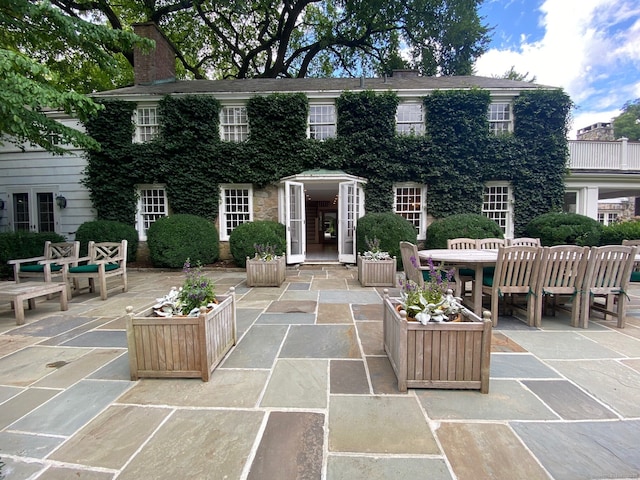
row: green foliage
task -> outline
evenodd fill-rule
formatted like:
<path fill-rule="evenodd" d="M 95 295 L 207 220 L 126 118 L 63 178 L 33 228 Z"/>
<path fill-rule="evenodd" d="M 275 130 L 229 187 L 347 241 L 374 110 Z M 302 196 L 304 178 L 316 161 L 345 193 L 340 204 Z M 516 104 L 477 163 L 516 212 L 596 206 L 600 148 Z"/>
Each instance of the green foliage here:
<path fill-rule="evenodd" d="M 613 245 L 622 244 L 622 240 L 631 240 L 640 239 L 640 220 L 632 220 L 628 221 L 616 222 L 605 226 L 604 225 L 600 242 L 601 245 Z"/>
<path fill-rule="evenodd" d="M 199 263 L 194 267 L 192 266 L 189 258 L 187 258 L 183 266 L 183 270 L 185 274 L 185 279 L 179 292 L 178 297 L 178 304 L 183 315 L 187 315 L 193 310 L 209 304 L 215 301 L 215 289 L 212 280 L 204 274 L 202 267 Z"/>
<path fill-rule="evenodd" d="M 397 268 L 401 268 L 402 262 L 399 243 L 402 241 L 407 241 L 415 244 L 417 241 L 417 234 L 416 229 L 413 224 L 400 215 L 389 212 L 383 212 L 377 213 L 368 213 L 358 220 L 356 232 L 356 249 L 360 254 L 368 249 L 367 239 L 372 240 L 376 238 L 380 241 L 379 246 L 380 250 L 388 252 L 392 257 L 396 256 Z"/>
<path fill-rule="evenodd" d="M 571 213 L 559 213 L 551 212 L 539 216 L 533 219 L 526 227 L 524 236 L 540 238 L 542 246 L 564 245 L 598 246 L 600 243 L 603 227 L 600 223 L 593 219 L 582 215 Z"/>
<path fill-rule="evenodd" d="M 83 20 L 84 16 L 70 16 L 48 2 L 21 0 L 2 1 L 0 9 L 0 133 L 5 134 L 3 140 L 21 146 L 25 143 L 36 144 L 55 154 L 63 154 L 66 150 L 63 145 L 72 145 L 85 149 L 99 147 L 94 140 L 79 130 L 64 125 L 45 113 L 48 109 L 62 111 L 84 121 L 99 111 L 100 106 L 83 94 L 95 91 L 101 81 L 108 81 L 101 86 L 112 89 L 115 85 L 111 79 L 121 77 L 116 71 L 123 66 L 122 56 L 110 52 L 120 52 L 136 45 L 148 48 L 153 42 L 139 39 L 129 31 L 115 30 Z"/>
<path fill-rule="evenodd" d="M 494 221 L 481 214 L 457 214 L 432 222 L 427 229 L 426 249 L 447 248 L 447 240 L 455 238 L 471 238 L 475 239 L 490 238 L 503 238 L 503 234 L 499 225 Z"/>
<path fill-rule="evenodd" d="M 152 223 L 147 233 L 147 240 L 151 262 L 157 267 L 181 268 L 187 258 L 194 264 L 211 264 L 219 259 L 219 236 L 218 231 L 212 223 L 204 218 L 188 214 L 174 214 L 166 217 L 162 217 Z"/>
<path fill-rule="evenodd" d="M 622 108 L 622 113 L 613 119 L 614 135 L 616 139 L 624 137 L 630 140 L 635 141 L 640 140 L 640 98 L 636 99 L 636 100 L 625 103 Z"/>
<path fill-rule="evenodd" d="M 21 259 L 42 256 L 44 252 L 44 246 L 46 241 L 50 241 L 53 243 L 63 242 L 68 241 L 62 236 L 53 232 L 39 233 L 18 231 L 20 232 L 6 232 L 0 233 L 0 279 L 6 279 L 13 276 L 13 266 L 6 263 L 13 259 Z"/>
<path fill-rule="evenodd" d="M 55 5 L 79 18 L 106 18 L 114 29 L 128 30 L 136 22 L 154 21 L 177 50 L 178 74 L 194 78 L 323 77 L 344 73 L 351 77 L 387 69 L 398 64 L 418 69 L 426 75 L 471 75 L 474 61 L 488 48 L 489 27 L 484 25 L 478 11 L 481 0 L 421 0 L 362 2 L 336 2 L 325 0 L 298 2 L 276 2 L 269 0 L 248 0 L 244 2 L 148 2 L 124 1 L 78 2 L 74 0 L 56 0 Z M 399 63 L 400 52 L 410 48 L 410 61 Z M 124 47 L 112 51 L 121 52 L 131 59 L 131 49 Z"/>
<path fill-rule="evenodd" d="M 120 242 L 125 239 L 128 241 L 127 252 L 127 261 L 132 262 L 136 260 L 138 244 L 138 233 L 133 226 L 121 222 L 106 220 L 97 220 L 95 221 L 85 222 L 78 227 L 75 237 L 77 241 L 80 241 L 80 246 L 81 256 L 85 256 L 88 251 L 88 241 L 101 242 Z"/>
<path fill-rule="evenodd" d="M 236 264 L 243 269 L 246 265 L 246 257 L 254 258 L 256 251 L 255 245 L 270 245 L 276 254 L 280 254 L 286 251 L 286 233 L 284 225 L 275 221 L 264 220 L 250 222 L 244 223 L 235 228 L 230 235 L 229 244 L 232 256 Z"/>

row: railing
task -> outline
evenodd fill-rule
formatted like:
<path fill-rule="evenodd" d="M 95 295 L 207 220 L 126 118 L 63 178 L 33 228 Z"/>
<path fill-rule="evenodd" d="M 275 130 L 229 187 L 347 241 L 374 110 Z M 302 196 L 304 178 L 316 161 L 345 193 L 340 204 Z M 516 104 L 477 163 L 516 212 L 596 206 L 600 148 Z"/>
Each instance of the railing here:
<path fill-rule="evenodd" d="M 569 151 L 570 155 L 569 164 L 569 169 L 606 170 L 640 170 L 640 143 L 630 143 L 624 138 L 617 141 L 603 141 L 569 140 Z"/>

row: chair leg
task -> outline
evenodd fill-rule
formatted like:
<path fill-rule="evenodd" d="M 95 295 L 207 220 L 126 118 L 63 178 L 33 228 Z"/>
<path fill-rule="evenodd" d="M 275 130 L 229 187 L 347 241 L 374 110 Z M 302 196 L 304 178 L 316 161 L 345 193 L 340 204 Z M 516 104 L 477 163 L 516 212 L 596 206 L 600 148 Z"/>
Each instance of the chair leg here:
<path fill-rule="evenodd" d="M 497 292 L 493 292 L 491 296 L 491 311 L 493 322 L 493 327 L 496 327 L 498 323 L 498 318 L 499 314 L 498 309 L 498 304 L 499 300 Z"/>
<path fill-rule="evenodd" d="M 617 328 L 624 328 L 625 326 L 626 304 L 627 300 L 626 295 L 624 292 L 618 295 L 617 314 Z"/>
<path fill-rule="evenodd" d="M 587 291 L 583 293 L 582 304 L 580 310 L 580 323 L 583 328 L 588 328 L 588 324 L 590 315 L 590 311 L 591 293 Z"/>
<path fill-rule="evenodd" d="M 582 301 L 582 296 L 578 291 L 575 295 L 571 303 L 571 326 L 577 328 L 580 324 L 580 313 Z"/>
<path fill-rule="evenodd" d="M 107 284 L 106 277 L 102 276 L 99 277 L 100 289 L 101 299 L 106 301 L 107 297 Z"/>
<path fill-rule="evenodd" d="M 127 292 L 128 290 L 128 281 L 126 273 L 122 275 L 123 281 L 123 292 Z"/>

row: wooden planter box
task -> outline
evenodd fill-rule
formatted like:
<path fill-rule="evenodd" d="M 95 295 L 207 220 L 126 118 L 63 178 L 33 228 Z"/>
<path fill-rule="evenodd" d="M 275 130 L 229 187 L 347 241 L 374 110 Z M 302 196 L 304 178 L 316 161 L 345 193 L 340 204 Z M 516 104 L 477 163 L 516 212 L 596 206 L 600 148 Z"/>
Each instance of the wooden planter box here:
<path fill-rule="evenodd" d="M 471 311 L 465 311 L 463 316 L 474 321 L 457 322 L 429 323 L 425 326 L 416 321 L 407 321 L 403 311 L 401 315 L 396 309 L 399 299 L 391 299 L 385 289 L 384 302 L 383 329 L 384 347 L 398 380 L 398 389 L 404 393 L 409 388 L 475 389 L 488 394 L 489 385 L 492 324 L 489 314 L 482 320 Z"/>
<path fill-rule="evenodd" d="M 266 262 L 259 259 L 251 259 L 247 257 L 246 265 L 247 279 L 246 283 L 249 287 L 272 286 L 278 287 L 285 281 L 286 275 L 286 265 L 284 256 L 280 256 L 278 259 Z"/>
<path fill-rule="evenodd" d="M 131 379 L 165 377 L 202 378 L 203 381 L 209 381 L 212 372 L 236 342 L 236 321 L 234 288 L 229 295 L 216 296 L 219 303 L 213 310 L 197 317 L 153 317 L 151 307 L 137 314 L 131 313 L 132 307 L 127 307 L 129 317 L 127 323 L 127 334 Z"/>
<path fill-rule="evenodd" d="M 364 259 L 359 253 L 357 258 L 358 278 L 361 285 L 366 287 L 385 286 L 392 287 L 396 287 L 396 257 L 388 260 L 381 260 L 377 261 Z"/>

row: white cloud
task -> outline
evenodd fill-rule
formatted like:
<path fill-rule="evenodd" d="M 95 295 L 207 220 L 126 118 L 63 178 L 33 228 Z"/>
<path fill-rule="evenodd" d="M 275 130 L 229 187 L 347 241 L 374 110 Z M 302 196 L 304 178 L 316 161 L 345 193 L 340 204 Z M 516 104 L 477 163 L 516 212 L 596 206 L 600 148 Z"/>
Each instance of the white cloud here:
<path fill-rule="evenodd" d="M 544 31 L 543 38 L 534 42 L 528 42 L 525 32 L 521 36 L 521 42 L 518 49 L 492 49 L 476 61 L 476 74 L 486 76 L 501 75 L 513 66 L 517 72 L 534 76 L 539 84 L 562 87 L 576 104 L 586 110 L 575 112 L 571 138 L 575 138 L 575 130 L 599 121 L 606 122 L 619 113 L 619 109 L 624 102 L 638 98 L 640 89 L 640 4 L 635 0 L 545 0 L 540 7 L 540 25 Z"/>

